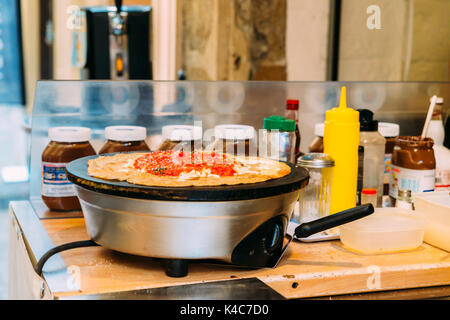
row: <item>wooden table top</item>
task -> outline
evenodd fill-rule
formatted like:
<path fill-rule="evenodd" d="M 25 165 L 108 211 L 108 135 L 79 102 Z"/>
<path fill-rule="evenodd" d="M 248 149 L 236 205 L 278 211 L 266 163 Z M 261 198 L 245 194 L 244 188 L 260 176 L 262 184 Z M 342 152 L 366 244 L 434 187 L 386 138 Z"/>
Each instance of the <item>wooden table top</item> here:
<path fill-rule="evenodd" d="M 307 243 L 293 241 L 276 268 L 270 269 L 248 269 L 224 265 L 208 264 L 197 261 L 190 262 L 188 276 L 180 278 L 168 277 L 160 260 L 151 258 L 134 256 L 98 247 L 79 248 L 60 253 L 67 267 L 75 266 L 79 273 L 79 292 L 55 292 L 55 297 L 104 293 L 191 284 L 213 281 L 253 278 L 257 278 L 286 298 L 296 298 L 313 297 L 412 288 L 450 285 L 450 253 L 424 243 L 414 251 L 387 254 L 367 255 L 356 253 L 346 249 L 339 240 L 325 242 Z M 41 221 L 54 244 L 58 245 L 69 242 L 88 239 L 83 218 L 69 218 L 65 219 L 42 219 Z"/>

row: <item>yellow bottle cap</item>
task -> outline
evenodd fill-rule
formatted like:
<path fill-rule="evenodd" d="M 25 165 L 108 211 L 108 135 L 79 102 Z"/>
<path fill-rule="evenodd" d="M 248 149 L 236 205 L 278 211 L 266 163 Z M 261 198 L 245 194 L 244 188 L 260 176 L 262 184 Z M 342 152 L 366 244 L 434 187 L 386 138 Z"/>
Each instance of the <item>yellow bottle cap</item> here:
<path fill-rule="evenodd" d="M 342 122 L 348 122 L 352 123 L 355 122 L 359 122 L 359 112 L 351 108 L 347 108 L 346 93 L 346 88 L 344 85 L 341 89 L 340 102 L 339 107 L 333 108 L 327 111 L 326 112 L 326 121 L 335 122 L 333 121 Z"/>

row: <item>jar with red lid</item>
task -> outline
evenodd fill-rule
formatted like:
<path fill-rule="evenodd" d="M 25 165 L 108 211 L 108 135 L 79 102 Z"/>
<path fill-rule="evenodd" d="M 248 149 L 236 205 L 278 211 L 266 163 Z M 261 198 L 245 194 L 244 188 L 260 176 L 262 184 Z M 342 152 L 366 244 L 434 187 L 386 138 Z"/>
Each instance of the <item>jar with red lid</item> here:
<path fill-rule="evenodd" d="M 105 128 L 105 137 L 107 140 L 99 152 L 99 154 L 102 154 L 120 152 L 145 151 L 150 151 L 150 149 L 145 141 L 147 135 L 147 131 L 145 127 L 137 126 L 110 126 Z"/>
<path fill-rule="evenodd" d="M 91 133 L 90 128 L 80 127 L 55 127 L 49 129 L 48 134 L 50 141 L 42 153 L 42 184 L 41 195 L 44 202 L 49 209 L 59 211 L 81 210 L 74 186 L 67 178 L 65 170 L 67 163 L 79 158 L 87 156 L 95 155 L 96 153 L 89 141 Z"/>

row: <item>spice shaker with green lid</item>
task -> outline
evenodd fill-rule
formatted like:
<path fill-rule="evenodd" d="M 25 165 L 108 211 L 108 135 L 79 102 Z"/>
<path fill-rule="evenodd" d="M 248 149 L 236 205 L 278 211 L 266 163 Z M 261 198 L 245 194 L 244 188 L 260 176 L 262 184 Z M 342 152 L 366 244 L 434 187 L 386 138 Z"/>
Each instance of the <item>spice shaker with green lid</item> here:
<path fill-rule="evenodd" d="M 260 143 L 259 154 L 262 157 L 267 157 L 272 159 L 290 162 L 295 164 L 295 143 L 296 139 L 295 132 L 296 123 L 295 120 L 286 119 L 285 117 L 277 116 L 271 116 L 264 119 L 264 125 L 263 136 Z"/>

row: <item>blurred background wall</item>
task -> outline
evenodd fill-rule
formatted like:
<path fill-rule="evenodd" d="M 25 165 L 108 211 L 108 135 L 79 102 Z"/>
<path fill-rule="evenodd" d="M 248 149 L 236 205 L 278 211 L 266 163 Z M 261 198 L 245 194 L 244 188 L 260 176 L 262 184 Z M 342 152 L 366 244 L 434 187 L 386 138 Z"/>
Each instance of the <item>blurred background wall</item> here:
<path fill-rule="evenodd" d="M 450 32 L 448 13 L 450 9 L 450 1 L 442 0 L 200 0 L 124 0 L 124 5 L 149 5 L 153 7 L 152 55 L 155 59 L 153 69 L 167 69 L 168 64 L 174 66 L 161 74 L 155 71 L 155 78 L 176 79 L 178 70 L 182 69 L 189 80 L 284 80 L 421 81 L 445 81 L 449 80 Z M 94 6 L 113 5 L 113 0 L 22 0 L 24 58 L 27 83 L 27 98 L 31 99 L 35 81 L 43 76 L 55 79 L 79 79 L 79 71 L 69 63 L 72 47 L 71 30 L 66 26 L 73 6 Z M 374 5 L 379 8 L 380 28 L 370 29 L 367 24 L 373 14 L 367 8 Z M 40 53 L 47 53 L 50 67 Z M 167 47 L 167 51 L 161 51 L 161 47 Z M 52 72 L 43 72 L 43 67 Z"/>

